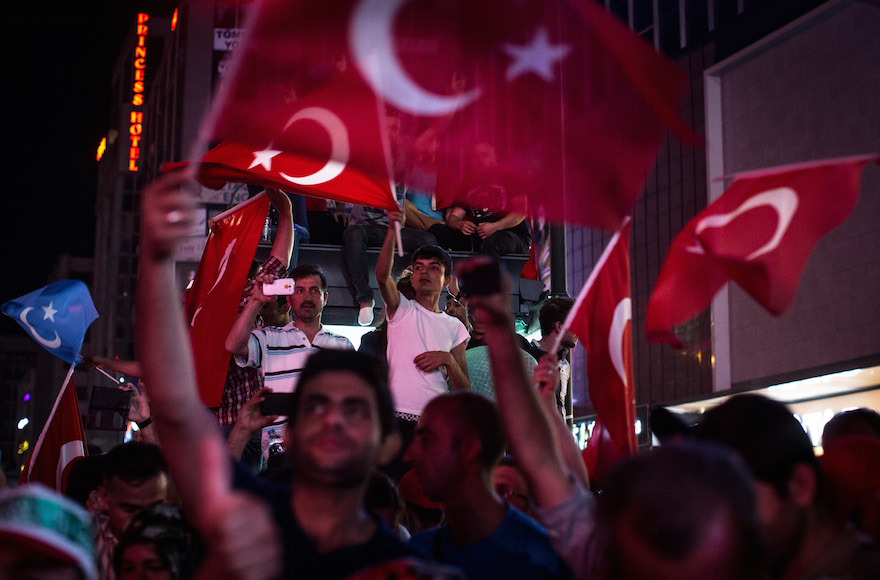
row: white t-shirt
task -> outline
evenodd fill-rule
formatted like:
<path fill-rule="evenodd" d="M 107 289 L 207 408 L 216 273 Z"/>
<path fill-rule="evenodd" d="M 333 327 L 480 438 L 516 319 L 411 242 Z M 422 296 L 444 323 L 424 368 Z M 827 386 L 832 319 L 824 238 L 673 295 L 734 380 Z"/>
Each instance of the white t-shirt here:
<path fill-rule="evenodd" d="M 430 351 L 441 351 L 450 352 L 457 346 L 468 341 L 470 337 L 467 330 L 459 320 L 442 312 L 432 312 L 401 295 L 399 305 L 392 318 L 388 320 L 388 338 L 387 355 L 390 385 L 394 397 L 396 411 L 419 416 L 427 403 L 435 397 L 448 391 L 444 366 L 432 372 L 422 372 L 413 361 L 417 355 Z"/>

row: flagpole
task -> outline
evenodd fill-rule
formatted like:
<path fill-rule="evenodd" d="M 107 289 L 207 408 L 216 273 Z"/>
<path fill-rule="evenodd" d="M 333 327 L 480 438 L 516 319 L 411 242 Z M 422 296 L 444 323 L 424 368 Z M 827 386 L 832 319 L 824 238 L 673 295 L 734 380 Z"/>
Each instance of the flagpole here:
<path fill-rule="evenodd" d="M 51 423 L 69 383 L 76 365 L 71 365 L 65 378 L 61 389 L 56 399 L 48 417 L 35 444 L 28 461 L 28 472 L 26 478 L 29 482 L 34 465 L 34 461 L 40 450 L 46 434 L 48 427 Z"/>
<path fill-rule="evenodd" d="M 231 215 L 250 204 L 258 200 L 267 194 L 265 190 L 258 194 L 227 210 L 220 214 L 208 220 L 208 224 L 209 228 L 213 227 L 214 223 L 221 221 L 230 215 Z"/>
<path fill-rule="evenodd" d="M 401 222 L 397 221 L 395 224 L 395 230 L 397 246 L 398 256 L 403 257 L 403 248 L 401 227 Z M 404 185 L 404 196 L 400 203 L 399 210 L 405 220 L 405 197 L 406 185 Z M 392 193 L 397 191 L 392 183 Z M 396 194 L 395 196 L 395 201 L 398 201 Z"/>
<path fill-rule="evenodd" d="M 118 380 L 104 370 L 100 367 L 95 367 L 95 370 L 102 374 L 118 385 Z"/>

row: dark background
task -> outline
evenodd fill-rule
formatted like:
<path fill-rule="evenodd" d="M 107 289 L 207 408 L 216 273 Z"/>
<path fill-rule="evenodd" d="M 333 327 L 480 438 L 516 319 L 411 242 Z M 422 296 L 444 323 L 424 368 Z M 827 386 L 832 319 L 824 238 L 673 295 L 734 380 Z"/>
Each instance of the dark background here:
<path fill-rule="evenodd" d="M 5 113 L 8 122 L 4 137 L 11 144 L 5 157 L 7 172 L 12 178 L 5 191 L 3 210 L 0 304 L 51 283 L 49 277 L 59 255 L 65 253 L 78 257 L 92 257 L 94 248 L 97 169 L 96 153 L 99 142 L 108 132 L 110 120 L 110 84 L 112 68 L 124 39 L 134 23 L 136 12 L 150 5 L 129 0 L 106 0 L 40 8 L 39 16 L 11 23 L 3 37 L 7 76 Z M 9 318 L 0 315 L 0 333 L 9 334 L 25 332 Z"/>

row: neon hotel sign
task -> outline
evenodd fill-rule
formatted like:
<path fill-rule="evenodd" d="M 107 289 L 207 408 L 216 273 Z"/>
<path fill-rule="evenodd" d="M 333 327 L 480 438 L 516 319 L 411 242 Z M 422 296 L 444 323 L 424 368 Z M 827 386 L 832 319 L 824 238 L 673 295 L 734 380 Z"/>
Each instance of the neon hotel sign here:
<path fill-rule="evenodd" d="M 135 173 L 140 169 L 137 165 L 140 153 L 140 145 L 143 129 L 143 112 L 141 108 L 144 103 L 145 73 L 146 65 L 146 40 L 149 16 L 144 13 L 137 14 L 136 43 L 133 64 L 134 71 L 132 91 L 133 95 L 131 103 L 133 108 L 130 114 L 130 123 L 129 132 L 130 142 L 128 170 Z"/>

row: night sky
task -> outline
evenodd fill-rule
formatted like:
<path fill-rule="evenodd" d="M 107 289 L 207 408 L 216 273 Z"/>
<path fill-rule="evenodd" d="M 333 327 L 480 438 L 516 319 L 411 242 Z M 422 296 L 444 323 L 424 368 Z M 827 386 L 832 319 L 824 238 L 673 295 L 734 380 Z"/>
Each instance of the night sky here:
<path fill-rule="evenodd" d="M 9 122 L 4 136 L 11 145 L 11 155 L 6 158 L 7 174 L 14 176 L 6 189 L 3 215 L 6 223 L 2 229 L 2 278 L 1 303 L 46 285 L 59 253 L 89 257 L 93 256 L 95 219 L 94 209 L 97 180 L 96 148 L 109 127 L 110 82 L 112 66 L 128 29 L 136 14 L 136 3 L 131 1 L 102 1 L 67 4 L 60 8 L 41 7 L 39 16 L 22 21 L 11 21 L 3 37 L 7 76 L 5 115 Z M 4 315 L 0 331 L 5 334 L 24 332 L 14 323 Z"/>

